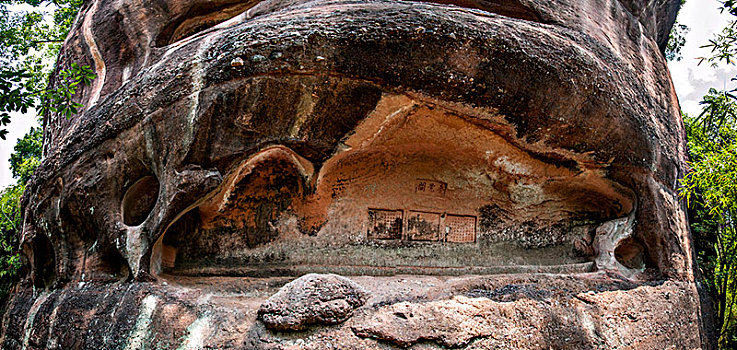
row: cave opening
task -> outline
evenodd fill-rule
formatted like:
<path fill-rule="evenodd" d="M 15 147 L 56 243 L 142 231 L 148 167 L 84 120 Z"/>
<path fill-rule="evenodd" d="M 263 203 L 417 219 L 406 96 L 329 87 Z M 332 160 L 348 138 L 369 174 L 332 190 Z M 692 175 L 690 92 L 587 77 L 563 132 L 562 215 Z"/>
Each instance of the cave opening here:
<path fill-rule="evenodd" d="M 144 222 L 153 210 L 157 201 L 159 194 L 159 189 L 160 185 L 158 179 L 154 176 L 144 176 L 133 184 L 126 192 L 123 197 L 121 204 L 121 210 L 124 224 L 130 226 L 137 226 Z"/>
<path fill-rule="evenodd" d="M 170 226 L 158 246 L 160 271 L 168 274 L 197 276 L 208 275 L 256 276 L 293 275 L 312 272 L 373 275 L 402 274 L 475 274 L 541 272 L 586 272 L 595 269 L 592 231 L 606 221 L 625 216 L 633 210 L 632 193 L 596 172 L 546 160 L 521 149 L 504 138 L 443 109 L 416 105 L 409 113 L 392 120 L 383 115 L 371 115 L 343 140 L 343 147 L 318 167 L 287 146 L 269 146 L 249 156 L 229 170 L 220 188 L 199 206 L 191 210 Z M 404 100 L 399 99 L 375 110 L 394 115 Z M 629 257 L 630 251 L 622 246 L 621 255 Z"/>

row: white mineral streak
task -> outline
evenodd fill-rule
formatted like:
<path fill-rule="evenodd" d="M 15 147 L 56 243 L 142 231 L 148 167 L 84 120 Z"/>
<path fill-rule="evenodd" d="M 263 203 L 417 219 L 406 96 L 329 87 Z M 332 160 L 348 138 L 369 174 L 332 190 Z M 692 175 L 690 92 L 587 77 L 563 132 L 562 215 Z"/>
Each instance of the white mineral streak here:
<path fill-rule="evenodd" d="M 129 81 L 131 73 L 131 69 L 133 69 L 129 66 L 127 66 L 123 68 L 122 79 L 121 85 L 123 85 Z"/>
<path fill-rule="evenodd" d="M 144 349 L 146 339 L 147 341 L 150 331 L 150 325 L 152 321 L 152 317 L 156 307 L 158 300 L 155 295 L 148 295 L 143 299 L 141 309 L 135 325 L 129 338 L 125 350 L 137 350 Z"/>
<path fill-rule="evenodd" d="M 98 76 L 94 79 L 93 86 L 93 91 L 92 96 L 88 102 L 86 107 L 88 108 L 96 104 L 103 88 L 106 77 L 106 66 L 101 54 L 95 41 L 92 31 L 92 25 L 93 17 L 97 10 L 99 1 L 95 1 L 86 15 L 82 26 L 84 39 L 89 48 L 91 54 L 92 54 L 95 66 L 95 74 Z"/>
<path fill-rule="evenodd" d="M 381 124 L 376 132 L 372 135 L 370 139 L 366 140 L 362 146 L 367 146 L 371 144 L 375 139 L 379 137 L 382 133 L 394 119 L 399 118 L 406 118 L 411 110 L 417 105 L 414 101 L 410 101 L 407 105 L 401 105 L 399 109 L 396 110 L 392 113 L 387 115 L 385 119 Z"/>
<path fill-rule="evenodd" d="M 521 163 L 515 162 L 507 156 L 501 156 L 495 160 L 493 164 L 497 167 L 501 168 L 508 173 L 516 175 L 530 175 L 531 171 Z"/>
<path fill-rule="evenodd" d="M 298 114 L 296 119 L 290 131 L 290 137 L 296 138 L 299 134 L 299 132 L 304 123 L 308 118 L 313 113 L 316 102 L 313 98 L 312 92 L 309 86 L 303 86 L 303 89 L 298 107 Z"/>
<path fill-rule="evenodd" d="M 49 329 L 48 331 L 49 337 L 46 344 L 46 349 L 54 349 L 58 347 L 58 341 L 56 336 L 57 334 L 54 329 L 57 319 L 59 307 L 55 307 L 52 312 L 49 323 Z"/>
<path fill-rule="evenodd" d="M 23 243 L 29 240 L 30 240 L 26 235 L 26 230 L 25 230 L 27 223 L 28 217 L 31 215 L 23 215 L 21 227 L 21 231 L 20 236 L 21 237 L 20 241 Z"/>
<path fill-rule="evenodd" d="M 216 25 L 213 28 L 213 30 L 218 30 L 228 28 L 246 21 L 247 20 L 251 18 L 250 12 L 251 8 L 250 8 L 246 11 L 245 11 L 238 15 L 226 21 Z"/>
<path fill-rule="evenodd" d="M 359 125 L 356 129 L 355 133 L 346 140 L 345 144 L 350 148 L 363 148 L 372 144 L 385 130 L 389 130 L 405 118 L 417 107 L 418 103 L 411 98 L 405 95 L 398 95 L 384 94 L 372 112 Z"/>
<path fill-rule="evenodd" d="M 24 336 L 23 345 L 22 349 L 24 350 L 28 347 L 31 334 L 34 328 L 35 317 L 36 317 L 38 311 L 47 299 L 50 293 L 44 292 L 39 297 L 34 303 L 31 308 L 28 317 L 24 326 Z"/>
<path fill-rule="evenodd" d="M 118 310 L 122 303 L 122 301 L 129 293 L 132 286 L 132 284 L 129 284 L 125 291 L 119 299 L 121 302 L 114 303 L 111 311 L 109 314 L 111 320 L 114 320 Z M 103 343 L 106 344 L 109 342 L 109 336 L 114 333 L 110 330 L 114 328 L 115 324 L 114 322 L 110 322 L 104 330 Z M 104 298 L 107 299 L 110 295 L 110 293 L 106 293 Z"/>
<path fill-rule="evenodd" d="M 210 43 L 213 37 L 208 36 L 200 42 L 196 55 L 193 59 L 194 63 L 191 68 L 192 70 L 192 89 L 193 93 L 190 97 L 191 100 L 190 109 L 186 134 L 182 136 L 185 146 L 181 149 L 189 149 L 189 146 L 194 142 L 195 132 L 195 122 L 198 116 L 200 92 L 203 90 L 204 84 L 205 68 L 204 70 L 205 55 L 210 47 Z"/>
<path fill-rule="evenodd" d="M 202 349 L 205 337 L 208 332 L 210 328 L 210 320 L 209 316 L 205 315 L 200 317 L 193 322 L 187 329 L 187 335 L 185 340 L 177 350 L 191 350 Z"/>
<path fill-rule="evenodd" d="M 140 270 L 140 260 L 143 255 L 144 248 L 143 245 L 144 243 L 142 239 L 141 230 L 141 225 L 134 227 L 129 227 L 127 231 L 126 238 L 126 257 L 130 267 L 134 276 L 136 276 Z"/>

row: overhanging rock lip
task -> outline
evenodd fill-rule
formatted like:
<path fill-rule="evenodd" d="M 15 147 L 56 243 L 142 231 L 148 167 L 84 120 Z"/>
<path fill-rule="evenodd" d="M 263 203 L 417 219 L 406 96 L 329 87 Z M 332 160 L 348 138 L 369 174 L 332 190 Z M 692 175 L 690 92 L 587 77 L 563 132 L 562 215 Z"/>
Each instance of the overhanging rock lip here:
<path fill-rule="evenodd" d="M 393 81 L 391 76 L 379 76 L 391 70 L 383 69 L 384 73 L 352 71 L 361 66 L 369 66 L 375 63 L 371 57 L 362 65 L 360 57 L 350 57 L 359 61 L 353 63 L 353 69 L 347 66 L 342 69 L 335 65 L 327 66 L 323 63 L 332 61 L 334 57 L 326 56 L 324 61 L 315 62 L 315 57 L 297 57 L 291 61 L 286 55 L 278 60 L 279 64 L 287 62 L 287 68 L 275 67 L 270 61 L 252 64 L 246 69 L 233 73 L 237 69 L 229 66 L 233 56 L 244 56 L 248 59 L 259 50 L 283 49 L 291 45 L 295 48 L 315 45 L 304 41 L 303 33 L 308 37 L 325 28 L 326 23 L 308 23 L 309 19 L 300 19 L 302 24 L 296 24 L 280 17 L 272 19 L 267 17 L 262 20 L 248 22 L 208 35 L 214 39 L 206 51 L 219 52 L 214 63 L 211 59 L 196 59 L 184 64 L 178 56 L 185 55 L 189 56 L 202 44 L 190 43 L 171 49 L 172 53 L 160 63 L 139 73 L 138 78 L 134 78 L 81 117 L 84 125 L 78 125 L 80 129 L 92 128 L 99 123 L 108 123 L 110 119 L 102 117 L 135 106 L 141 106 L 138 116 L 130 115 L 134 120 L 128 119 L 125 124 L 129 125 L 136 119 L 143 118 L 157 108 L 156 98 L 146 97 L 137 97 L 136 86 L 146 85 L 145 77 L 151 68 L 162 71 L 169 76 L 163 78 L 170 86 L 181 85 L 181 80 L 177 77 L 196 69 L 206 71 L 206 87 L 221 82 L 266 74 L 293 72 L 299 74 L 311 73 L 318 74 L 340 74 L 350 77 L 374 81 L 382 85 L 398 88 L 399 82 Z M 557 36 L 549 36 L 550 32 L 537 33 L 534 24 L 514 25 L 515 33 L 506 38 L 499 35 L 490 35 L 473 27 L 493 24 L 502 32 L 509 31 L 508 27 L 502 24 L 509 19 L 497 18 L 481 18 L 473 13 L 452 14 L 459 19 L 435 24 L 439 27 L 448 28 L 433 34 L 417 36 L 413 28 L 395 27 L 390 29 L 375 25 L 367 26 L 372 31 L 356 39 L 365 40 L 364 45 L 374 42 L 370 37 L 374 35 L 385 38 L 396 38 L 396 34 L 391 34 L 392 30 L 402 32 L 419 43 L 434 43 L 441 37 L 446 40 L 449 33 L 461 33 L 468 42 L 474 41 L 474 45 L 486 43 L 486 50 L 493 50 L 495 46 L 505 46 L 510 52 L 501 52 L 502 56 L 509 55 L 509 60 L 517 60 L 512 56 L 517 55 L 530 67 L 537 66 L 531 71 L 537 71 L 550 77 L 563 76 L 562 70 L 566 67 L 574 67 L 591 71 L 591 76 L 600 76 L 596 83 L 604 83 L 605 87 L 593 87 L 599 92 L 600 103 L 605 104 L 608 96 L 617 91 L 605 91 L 611 89 L 625 89 L 616 84 L 609 84 L 606 71 L 610 70 L 607 63 L 595 58 L 600 56 L 593 47 L 585 49 L 585 42 L 575 43 L 565 35 L 566 30 L 560 30 Z M 492 101 L 488 98 L 482 99 L 474 98 L 470 95 L 457 92 L 463 90 L 472 91 L 478 88 L 479 79 L 474 83 L 470 81 L 457 81 L 439 88 L 434 86 L 432 91 L 428 91 L 428 83 L 443 77 L 447 78 L 453 67 L 444 68 L 434 66 L 435 76 L 420 77 L 402 83 L 402 89 L 420 91 L 433 96 L 455 99 L 460 97 L 465 103 L 481 106 Z M 275 39 L 283 39 L 286 44 L 272 45 L 269 38 L 248 41 L 252 46 L 234 46 L 220 41 L 234 36 L 240 38 L 241 43 L 249 38 L 251 29 L 263 30 L 260 26 L 267 25 L 278 28 L 286 24 L 296 30 L 303 44 L 279 37 L 290 33 L 277 32 Z M 550 62 L 550 57 L 536 56 L 526 56 L 525 51 L 550 51 L 569 50 L 564 54 L 570 59 L 565 62 Z M 63 163 L 68 163 L 71 157 L 77 157 L 79 152 L 72 153 L 62 151 L 67 147 L 86 143 L 76 139 L 81 132 L 67 133 L 76 140 L 69 140 L 51 156 L 64 155 Z M 330 28 L 336 33 L 326 36 L 325 40 L 332 41 L 350 38 L 351 27 Z M 392 5 L 430 18 L 430 12 L 412 8 L 408 9 L 408 5 L 399 3 Z M 560 80 L 558 90 L 563 96 L 570 90 L 569 83 Z M 476 78 L 502 68 L 491 64 L 486 66 L 486 72 L 477 74 Z M 391 27 L 392 17 L 383 18 L 370 18 L 371 21 L 383 21 Z M 109 136 L 99 135 L 102 130 L 94 130 L 96 142 L 100 142 L 99 137 L 111 137 L 112 133 L 105 133 Z M 560 70 L 562 74 L 550 74 L 557 65 L 563 65 Z M 453 51 L 437 50 L 436 55 L 449 55 Z M 328 19 L 320 19 L 328 22 L 342 14 L 330 14 Z M 630 110 L 626 114 L 633 118 L 640 114 Z M 638 84 L 638 79 L 627 79 L 628 84 Z M 124 125 L 111 125 L 116 129 L 125 128 Z M 121 93 L 133 97 L 120 99 Z M 524 101 L 524 92 L 518 91 L 519 96 Z M 391 15 L 398 16 L 402 11 L 396 11 Z M 299 69 L 300 64 L 304 65 L 304 70 Z M 180 98 L 190 98 L 186 94 Z M 421 76 L 426 72 L 418 71 Z M 352 46 L 361 42 L 355 41 Z M 582 85 L 588 82 L 577 82 Z M 195 68 L 196 64 L 203 67 Z M 499 44 L 495 40 L 502 40 Z M 633 107 L 623 106 L 625 109 Z"/>

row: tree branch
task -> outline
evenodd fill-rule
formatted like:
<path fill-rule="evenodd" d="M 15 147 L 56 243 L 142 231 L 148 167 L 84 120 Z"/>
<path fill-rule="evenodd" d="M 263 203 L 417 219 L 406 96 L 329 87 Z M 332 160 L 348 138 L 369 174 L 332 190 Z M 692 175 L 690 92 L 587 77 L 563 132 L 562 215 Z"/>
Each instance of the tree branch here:
<path fill-rule="evenodd" d="M 32 41 L 30 42 L 34 44 L 51 43 L 63 43 L 64 40 L 37 40 L 36 41 Z"/>

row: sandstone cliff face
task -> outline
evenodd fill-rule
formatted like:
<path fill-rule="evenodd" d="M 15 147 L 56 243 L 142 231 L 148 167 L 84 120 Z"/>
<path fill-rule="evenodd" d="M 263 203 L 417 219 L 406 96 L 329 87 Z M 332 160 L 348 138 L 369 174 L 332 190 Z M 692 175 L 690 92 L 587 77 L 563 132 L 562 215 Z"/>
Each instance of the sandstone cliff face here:
<path fill-rule="evenodd" d="M 5 348 L 391 348 L 395 347 L 540 348 L 708 348 L 708 317 L 703 317 L 685 214 L 674 190 L 684 168 L 684 141 L 675 94 L 661 52 L 680 1 L 621 0 L 563 1 L 512 0 L 496 1 L 278 1 L 198 0 L 110 1 L 87 1 L 62 52 L 60 66 L 75 62 L 92 65 L 99 77 L 82 91 L 83 115 L 72 118 L 46 117 L 45 158 L 24 199 L 25 215 L 22 241 L 30 270 L 3 317 L 2 342 Z M 350 288 L 324 291 L 316 283 L 291 283 L 276 301 L 263 302 L 286 282 L 307 272 L 351 274 Z M 280 332 L 264 315 L 290 316 L 309 315 L 297 332 Z M 304 304 L 314 296 L 320 307 Z"/>

